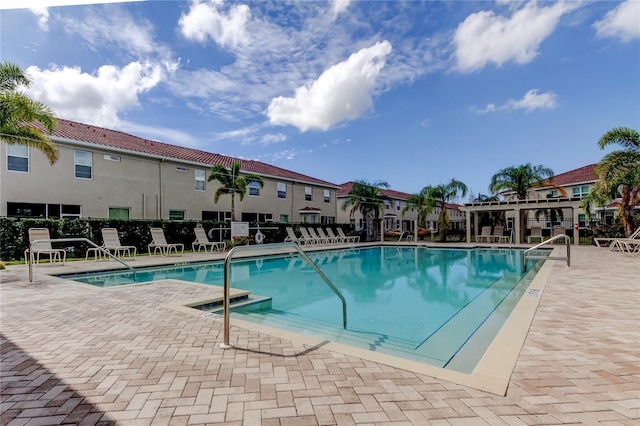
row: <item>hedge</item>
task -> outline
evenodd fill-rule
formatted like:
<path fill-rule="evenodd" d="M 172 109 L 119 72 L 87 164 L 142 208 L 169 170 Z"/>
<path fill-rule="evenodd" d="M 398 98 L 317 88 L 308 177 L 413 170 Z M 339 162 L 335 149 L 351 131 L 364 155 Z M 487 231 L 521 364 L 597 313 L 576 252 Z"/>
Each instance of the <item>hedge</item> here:
<path fill-rule="evenodd" d="M 24 259 L 24 251 L 29 247 L 28 228 L 48 228 L 52 239 L 69 238 L 85 238 L 98 245 L 102 245 L 101 228 L 118 228 L 121 245 L 134 245 L 140 253 L 147 253 L 151 237 L 149 229 L 153 227 L 163 227 L 167 242 L 184 244 L 186 250 L 190 250 L 195 237 L 194 228 L 200 225 L 205 228 L 212 241 L 227 241 L 227 248 L 234 246 L 230 237 L 229 224 L 224 222 L 204 221 L 173 221 L 151 220 L 103 219 L 42 219 L 8 218 L 0 218 L 0 259 L 6 261 L 12 261 Z M 249 227 L 260 226 L 264 238 L 263 243 L 283 242 L 287 235 L 286 228 L 291 225 L 299 236 L 299 225 L 282 223 L 259 223 L 252 222 Z M 83 242 L 67 242 L 63 243 L 52 243 L 54 247 L 66 249 L 68 258 L 83 258 L 90 245 Z M 342 226 L 347 234 L 353 231 L 350 225 Z M 251 228 L 249 241 L 253 244 L 253 235 L 256 231 Z M 320 226 L 314 225 L 304 224 L 304 226 Z M 334 228 L 341 225 L 330 225 Z"/>

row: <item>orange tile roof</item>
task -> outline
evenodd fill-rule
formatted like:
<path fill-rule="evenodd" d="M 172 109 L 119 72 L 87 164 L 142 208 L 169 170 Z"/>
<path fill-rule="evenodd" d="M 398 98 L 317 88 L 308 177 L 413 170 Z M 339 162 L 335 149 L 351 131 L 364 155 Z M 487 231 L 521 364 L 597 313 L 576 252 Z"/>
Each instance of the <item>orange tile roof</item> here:
<path fill-rule="evenodd" d="M 597 180 L 595 171 L 596 167 L 596 164 L 591 164 L 586 166 L 553 176 L 553 181 L 554 185 L 559 186 L 566 186 L 586 182 L 592 182 Z M 543 185 L 549 185 L 549 181 L 548 179 L 543 182 Z"/>
<path fill-rule="evenodd" d="M 219 164 L 229 167 L 235 162 L 240 162 L 242 171 L 252 173 L 325 186 L 338 187 L 336 184 L 257 161 L 241 159 L 165 143 L 142 138 L 122 132 L 89 125 L 59 118 L 57 130 L 51 136 L 90 143 L 139 153 L 143 155 L 151 155 L 210 165 Z"/>

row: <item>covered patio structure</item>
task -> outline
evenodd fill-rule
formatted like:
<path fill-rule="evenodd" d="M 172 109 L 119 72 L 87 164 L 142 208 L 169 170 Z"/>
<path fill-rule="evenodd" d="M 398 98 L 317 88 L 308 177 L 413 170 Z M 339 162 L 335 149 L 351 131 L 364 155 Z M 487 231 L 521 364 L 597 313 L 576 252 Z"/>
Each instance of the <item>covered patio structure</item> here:
<path fill-rule="evenodd" d="M 485 212 L 490 212 L 503 211 L 508 218 L 513 218 L 513 233 L 514 237 L 512 242 L 515 244 L 521 244 L 525 242 L 524 237 L 527 224 L 521 222 L 524 215 L 520 213 L 527 211 L 534 211 L 544 209 L 555 209 L 570 210 L 574 232 L 573 244 L 579 245 L 579 230 L 576 226 L 579 222 L 579 215 L 584 213 L 581 204 L 582 200 L 578 197 L 571 198 L 551 198 L 499 201 L 481 202 L 466 204 L 460 207 L 460 210 L 465 212 L 466 226 L 466 241 L 471 242 L 472 229 L 478 234 L 479 224 L 479 214 Z"/>

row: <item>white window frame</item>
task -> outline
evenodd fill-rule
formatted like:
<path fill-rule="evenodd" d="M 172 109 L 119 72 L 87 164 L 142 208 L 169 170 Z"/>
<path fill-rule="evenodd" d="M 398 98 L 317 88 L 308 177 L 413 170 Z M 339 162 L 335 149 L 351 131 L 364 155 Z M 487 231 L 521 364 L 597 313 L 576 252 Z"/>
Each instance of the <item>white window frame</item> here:
<path fill-rule="evenodd" d="M 331 199 L 331 191 L 328 189 L 324 189 L 323 194 L 323 198 L 325 203 L 330 203 Z"/>
<path fill-rule="evenodd" d="M 79 150 L 74 150 L 74 176 L 76 179 L 89 180 L 93 179 L 93 160 L 92 162 L 93 157 L 91 151 Z M 90 167 L 90 177 L 78 176 L 78 166 L 86 167 Z M 85 164 L 78 161 L 78 154 L 88 154 L 89 164 Z"/>
<path fill-rule="evenodd" d="M 195 185 L 195 190 L 201 192 L 205 191 L 206 189 L 206 174 L 205 170 L 198 169 L 194 169 Z M 199 188 L 199 184 L 201 184 L 201 188 Z"/>
<path fill-rule="evenodd" d="M 573 187 L 573 198 L 577 197 L 581 198 L 588 194 L 589 192 L 589 186 L 585 185 L 577 187 Z"/>
<path fill-rule="evenodd" d="M 313 191 L 312 187 L 308 186 L 305 186 L 305 201 L 312 201 L 313 199 Z"/>
<path fill-rule="evenodd" d="M 17 144 L 7 144 L 6 158 L 7 162 L 7 171 L 22 173 L 29 173 L 30 169 L 30 151 L 28 146 Z M 26 158 L 27 162 L 27 170 L 15 170 L 9 168 L 9 157 L 22 158 Z M 12 153 L 11 150 L 19 150 L 17 149 L 23 150 L 21 149 L 26 149 L 26 155 L 25 157 L 24 152 L 20 153 Z"/>
<path fill-rule="evenodd" d="M 287 186 L 285 182 L 277 182 L 277 198 L 280 199 L 286 199 L 287 193 Z"/>
<path fill-rule="evenodd" d="M 260 196 L 260 185 L 258 181 L 251 181 L 249 184 L 249 191 L 248 191 L 250 196 Z M 254 192 L 256 193 L 252 193 L 252 191 Z"/>
<path fill-rule="evenodd" d="M 400 211 L 401 202 L 398 200 L 396 200 L 396 210 L 399 211 Z"/>

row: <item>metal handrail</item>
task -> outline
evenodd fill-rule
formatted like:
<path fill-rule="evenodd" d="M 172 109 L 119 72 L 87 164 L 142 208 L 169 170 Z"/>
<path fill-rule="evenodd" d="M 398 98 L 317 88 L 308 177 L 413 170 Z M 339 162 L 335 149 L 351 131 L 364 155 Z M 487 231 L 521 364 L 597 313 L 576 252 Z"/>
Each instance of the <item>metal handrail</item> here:
<path fill-rule="evenodd" d="M 285 242 L 250 246 L 237 246 L 232 248 L 225 257 L 224 266 L 224 288 L 223 292 L 224 306 L 224 342 L 218 346 L 224 349 L 232 348 L 229 342 L 229 337 L 230 323 L 229 319 L 230 311 L 229 303 L 230 297 L 230 290 L 229 286 L 230 280 L 230 261 L 233 256 L 234 252 L 239 251 L 259 249 L 277 249 L 291 247 L 295 249 L 311 266 L 340 299 L 342 303 L 343 319 L 343 328 L 347 329 L 347 309 L 346 300 L 339 290 L 335 287 L 327 277 L 300 247 L 296 242 Z"/>
<path fill-rule="evenodd" d="M 64 238 L 60 239 L 41 239 L 35 240 L 29 244 L 29 258 L 28 262 L 29 276 L 29 282 L 33 282 L 33 268 L 32 264 L 33 258 L 33 246 L 38 243 L 47 242 L 83 242 L 87 243 L 120 263 L 127 268 L 132 271 L 133 275 L 134 283 L 136 280 L 136 273 L 135 269 L 117 257 L 113 255 L 107 250 L 103 247 L 99 246 L 93 242 L 85 238 Z"/>
<path fill-rule="evenodd" d="M 530 259 L 538 259 L 561 260 L 567 260 L 567 267 L 570 267 L 570 238 L 565 234 L 560 234 L 538 244 L 524 251 L 523 256 L 523 268 L 525 273 L 527 270 L 527 257 Z M 558 256 L 554 257 L 550 256 L 537 256 L 533 255 L 527 256 L 527 253 L 537 249 L 542 246 L 562 238 L 564 238 L 567 252 L 567 256 L 565 257 Z"/>

